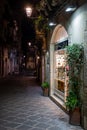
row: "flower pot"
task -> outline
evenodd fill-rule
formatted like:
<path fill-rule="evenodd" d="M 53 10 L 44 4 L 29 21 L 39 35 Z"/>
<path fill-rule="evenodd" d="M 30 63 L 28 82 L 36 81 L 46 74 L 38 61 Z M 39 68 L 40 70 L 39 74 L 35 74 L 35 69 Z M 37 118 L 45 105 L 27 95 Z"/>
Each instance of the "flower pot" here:
<path fill-rule="evenodd" d="M 80 125 L 80 108 L 78 107 L 73 110 L 70 110 L 69 113 L 69 123 L 73 125 Z"/>
<path fill-rule="evenodd" d="M 48 92 L 49 94 L 49 89 L 47 88 L 43 88 L 43 94 L 44 96 L 48 96 L 49 95 Z"/>

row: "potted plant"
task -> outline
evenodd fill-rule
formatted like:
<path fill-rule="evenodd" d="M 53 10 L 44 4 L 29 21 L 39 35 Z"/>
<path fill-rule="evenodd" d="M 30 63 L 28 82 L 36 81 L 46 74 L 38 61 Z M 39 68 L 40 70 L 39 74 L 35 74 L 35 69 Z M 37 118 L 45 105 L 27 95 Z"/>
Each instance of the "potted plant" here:
<path fill-rule="evenodd" d="M 66 70 L 68 74 L 69 81 L 67 82 L 69 82 L 68 85 L 68 96 L 66 98 L 66 104 L 65 102 L 66 107 L 69 111 L 69 123 L 73 124 L 74 125 L 80 125 L 80 112 L 81 102 L 80 91 L 80 87 L 82 82 L 81 81 L 81 75 L 83 63 L 83 46 L 79 44 L 71 44 L 73 45 L 69 45 L 66 49 L 67 56 L 66 57 L 67 62 L 68 66 L 68 71 Z"/>
<path fill-rule="evenodd" d="M 69 111 L 69 123 L 75 125 L 80 125 L 80 109 L 81 103 L 78 99 L 77 95 L 72 91 L 70 91 L 68 97 L 67 95 L 66 103 L 65 103 L 67 108 Z"/>
<path fill-rule="evenodd" d="M 49 94 L 49 83 L 45 81 L 46 82 L 43 82 L 41 86 L 42 86 L 43 91 L 43 95 L 46 96 L 50 95 Z"/>

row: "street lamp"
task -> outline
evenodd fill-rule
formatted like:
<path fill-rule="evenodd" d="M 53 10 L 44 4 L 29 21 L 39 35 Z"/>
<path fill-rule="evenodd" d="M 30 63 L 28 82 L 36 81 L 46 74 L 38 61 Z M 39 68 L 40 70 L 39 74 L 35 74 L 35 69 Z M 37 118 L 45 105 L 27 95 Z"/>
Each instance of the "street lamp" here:
<path fill-rule="evenodd" d="M 25 8 L 27 16 L 30 17 L 32 13 L 32 8 L 31 7 L 27 7 Z"/>

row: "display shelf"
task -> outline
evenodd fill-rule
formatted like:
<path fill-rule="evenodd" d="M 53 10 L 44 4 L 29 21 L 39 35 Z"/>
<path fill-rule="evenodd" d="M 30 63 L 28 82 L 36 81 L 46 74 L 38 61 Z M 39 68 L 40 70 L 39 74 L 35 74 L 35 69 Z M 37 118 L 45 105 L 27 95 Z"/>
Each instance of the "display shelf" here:
<path fill-rule="evenodd" d="M 63 79 L 55 78 L 56 81 L 58 81 L 58 80 L 62 82 L 65 82 L 65 79 Z"/>
<path fill-rule="evenodd" d="M 64 90 L 65 82 L 63 82 L 59 80 L 58 81 L 58 90 L 61 90 L 59 91 L 64 92 Z"/>
<path fill-rule="evenodd" d="M 65 50 L 59 50 L 55 52 L 55 78 L 56 82 L 55 80 L 55 86 L 57 90 L 63 93 L 64 93 L 66 79 L 66 75 L 65 72 L 66 74 L 65 70 L 66 62 L 65 54 Z"/>

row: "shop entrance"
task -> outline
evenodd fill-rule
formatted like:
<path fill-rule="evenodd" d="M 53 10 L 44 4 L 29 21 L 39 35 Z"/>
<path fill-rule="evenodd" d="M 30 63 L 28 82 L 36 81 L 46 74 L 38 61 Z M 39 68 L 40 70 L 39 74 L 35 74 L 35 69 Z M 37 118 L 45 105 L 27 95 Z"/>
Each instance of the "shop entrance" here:
<path fill-rule="evenodd" d="M 51 40 L 50 49 L 50 71 L 51 69 L 50 73 L 51 89 L 50 93 L 53 98 L 55 95 L 56 99 L 61 99 L 59 100 L 64 103 L 61 104 L 64 104 L 66 98 L 67 92 L 67 79 L 65 65 L 66 67 L 66 50 L 65 48 L 68 44 L 68 35 L 65 29 L 62 25 L 58 25 L 54 30 L 53 33 Z"/>

